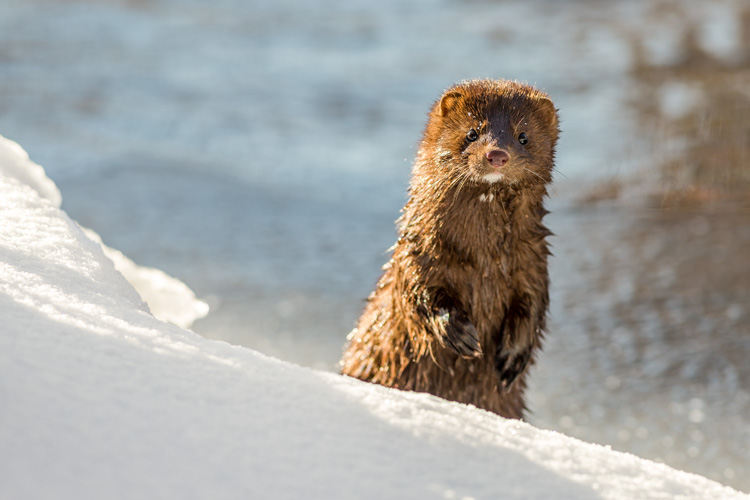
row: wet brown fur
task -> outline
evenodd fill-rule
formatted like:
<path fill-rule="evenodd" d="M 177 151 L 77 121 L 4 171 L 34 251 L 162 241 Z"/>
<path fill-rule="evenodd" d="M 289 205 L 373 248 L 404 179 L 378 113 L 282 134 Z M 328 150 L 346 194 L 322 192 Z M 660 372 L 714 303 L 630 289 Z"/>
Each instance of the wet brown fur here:
<path fill-rule="evenodd" d="M 547 230 L 542 223 L 547 184 L 551 181 L 558 130 L 557 112 L 547 96 L 527 85 L 508 81 L 478 80 L 462 82 L 448 89 L 433 106 L 413 169 L 408 201 L 399 220 L 399 237 L 375 291 L 371 294 L 342 360 L 342 373 L 360 379 L 400 389 L 431 393 L 440 397 L 474 405 L 510 418 L 523 418 L 526 377 L 542 339 L 548 305 Z M 486 152 L 500 148 L 510 155 L 509 163 L 498 169 L 487 162 Z M 482 176 L 499 170 L 505 177 L 490 184 Z M 479 139 L 469 142 L 466 132 L 475 128 Z M 523 131 L 529 142 L 523 146 L 518 139 Z"/>

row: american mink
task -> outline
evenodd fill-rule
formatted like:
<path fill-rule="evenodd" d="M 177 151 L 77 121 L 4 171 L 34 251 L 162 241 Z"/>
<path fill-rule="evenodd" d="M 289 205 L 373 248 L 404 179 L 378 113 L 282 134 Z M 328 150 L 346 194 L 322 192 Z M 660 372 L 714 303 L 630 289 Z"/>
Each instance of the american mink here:
<path fill-rule="evenodd" d="M 480 407 L 506 417 L 523 418 L 526 375 L 542 340 L 548 303 L 547 236 L 551 234 L 542 223 L 547 184 L 551 182 L 556 142 L 559 134 L 557 112 L 548 96 L 528 85 L 504 80 L 474 80 L 461 82 L 448 89 L 432 107 L 415 162 L 407 202 L 397 223 L 399 236 L 390 259 L 356 327 L 349 336 L 342 364 L 343 374 L 391 387 L 427 393 Z"/>

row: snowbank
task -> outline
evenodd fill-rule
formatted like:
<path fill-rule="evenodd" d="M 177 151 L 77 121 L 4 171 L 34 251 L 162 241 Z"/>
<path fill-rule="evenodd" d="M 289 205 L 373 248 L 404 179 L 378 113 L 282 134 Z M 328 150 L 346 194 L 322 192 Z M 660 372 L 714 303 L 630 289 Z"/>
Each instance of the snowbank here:
<path fill-rule="evenodd" d="M 0 499 L 170 498 L 524 498 L 625 498 L 749 498 L 704 478 L 489 414 L 483 411 L 424 395 L 395 391 L 271 359 L 249 350 L 209 340 L 153 317 L 129 282 L 122 277 L 104 251 L 61 211 L 52 184 L 15 144 L 0 138 L 0 361 Z"/>
<path fill-rule="evenodd" d="M 183 283 L 160 270 L 137 265 L 120 252 L 105 245 L 98 234 L 92 230 L 82 228 L 86 235 L 101 246 L 104 253 L 113 263 L 115 267 L 135 289 L 148 306 L 152 314 L 161 320 L 170 322 L 188 329 L 195 320 L 205 317 L 209 309 L 206 303 L 196 298 L 195 294 Z M 40 197 L 44 198 L 57 208 L 61 206 L 62 197 L 55 183 L 46 176 L 42 167 L 30 160 L 28 154 L 17 143 L 0 136 L 0 171 L 34 189 Z"/>

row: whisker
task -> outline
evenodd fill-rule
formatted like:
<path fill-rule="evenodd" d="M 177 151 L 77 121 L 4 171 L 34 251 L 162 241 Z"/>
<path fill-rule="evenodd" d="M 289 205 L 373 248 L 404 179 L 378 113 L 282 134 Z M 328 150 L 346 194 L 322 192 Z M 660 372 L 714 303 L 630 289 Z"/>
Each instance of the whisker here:
<path fill-rule="evenodd" d="M 524 170 L 535 175 L 539 178 L 544 182 L 546 183 L 547 181 L 537 173 L 525 167 L 522 167 Z M 555 194 L 556 196 L 558 193 L 554 185 L 552 185 L 551 188 Z"/>
<path fill-rule="evenodd" d="M 567 180 L 569 180 L 569 177 L 562 172 L 555 166 L 553 166 L 552 169 L 554 172 L 560 175 Z"/>
<path fill-rule="evenodd" d="M 454 194 L 452 205 L 457 201 L 458 195 L 469 179 L 470 177 L 469 175 L 462 172 L 459 176 L 460 180 Z"/>
<path fill-rule="evenodd" d="M 522 169 L 536 176 L 544 182 L 546 183 L 546 180 L 537 173 L 525 167 L 521 167 L 524 168 Z"/>

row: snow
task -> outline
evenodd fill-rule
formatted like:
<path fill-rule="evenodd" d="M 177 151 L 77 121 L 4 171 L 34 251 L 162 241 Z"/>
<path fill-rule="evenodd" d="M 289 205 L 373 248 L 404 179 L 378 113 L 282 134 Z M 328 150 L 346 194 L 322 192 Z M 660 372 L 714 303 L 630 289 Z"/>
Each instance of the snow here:
<path fill-rule="evenodd" d="M 59 208 L 54 185 L 15 143 L 0 138 L 0 311 L 4 322 L 0 335 L 0 499 L 164 498 L 483 498 L 728 499 L 749 497 L 704 478 L 519 422 L 506 420 L 480 410 L 421 394 L 400 392 L 276 360 L 245 348 L 211 340 L 155 318 L 104 250 Z M 144 283 L 156 277 L 150 290 L 158 291 L 163 275 L 147 272 L 139 277 Z"/>
<path fill-rule="evenodd" d="M 105 245 L 98 234 L 92 230 L 81 228 L 90 239 L 100 245 L 105 255 L 113 262 L 115 267 L 135 289 L 139 295 L 148 305 L 155 317 L 188 328 L 195 320 L 205 317 L 208 313 L 208 305 L 195 297 L 194 293 L 182 282 L 157 269 L 139 266 L 120 252 Z M 0 171 L 25 184 L 27 188 L 31 188 L 54 207 L 60 208 L 62 199 L 59 189 L 45 174 L 43 168 L 30 160 L 25 150 L 15 142 L 0 136 Z M 54 246 L 54 241 L 49 242 Z"/>
<path fill-rule="evenodd" d="M 28 154 L 19 144 L 15 142 L 0 136 L 2 143 L 0 150 L 0 169 L 6 174 L 19 180 L 24 184 L 35 190 L 41 197 L 46 199 L 55 206 L 59 208 L 62 202 L 62 198 L 59 190 L 52 180 L 46 176 L 43 168 L 39 165 L 31 161 Z"/>
<path fill-rule="evenodd" d="M 138 265 L 118 250 L 109 247 L 103 243 L 100 236 L 92 230 L 84 228 L 85 234 L 92 240 L 100 244 L 105 255 L 112 260 L 117 271 L 121 273 L 136 290 L 140 296 L 148 305 L 151 312 L 157 318 L 175 324 L 184 328 L 189 328 L 195 320 L 205 317 L 209 311 L 209 305 L 196 297 L 193 291 L 182 282 L 157 269 Z"/>

